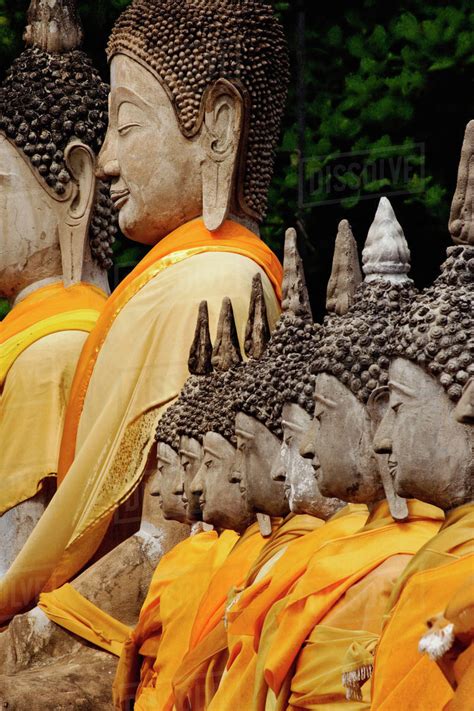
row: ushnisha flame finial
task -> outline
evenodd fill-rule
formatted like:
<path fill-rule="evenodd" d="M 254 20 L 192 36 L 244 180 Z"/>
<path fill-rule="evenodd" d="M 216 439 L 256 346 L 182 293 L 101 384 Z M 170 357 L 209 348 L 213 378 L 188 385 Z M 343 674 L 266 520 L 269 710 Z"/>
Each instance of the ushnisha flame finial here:
<path fill-rule="evenodd" d="M 366 282 L 382 279 L 395 283 L 409 281 L 408 274 L 411 268 L 410 257 L 410 251 L 402 228 L 397 219 L 391 204 L 387 197 L 382 197 L 379 202 L 378 208 L 373 222 L 369 230 L 362 256 L 363 270 Z"/>
<path fill-rule="evenodd" d="M 284 266 L 282 310 L 283 313 L 291 313 L 309 322 L 313 321 L 312 312 L 305 277 L 303 263 L 297 247 L 297 234 L 294 228 L 289 228 L 286 232 L 285 237 L 284 260 Z"/>
<path fill-rule="evenodd" d="M 248 357 L 252 357 L 257 359 L 261 358 L 266 348 L 271 336 L 269 326 L 263 285 L 260 273 L 257 273 L 253 278 L 248 320 L 246 328 L 245 339 L 245 352 Z"/>
<path fill-rule="evenodd" d="M 74 0 L 32 0 L 27 15 L 28 23 L 24 33 L 24 39 L 27 46 L 35 47 L 49 53 L 62 53 L 76 49 L 82 44 L 83 32 L 81 23 Z"/>
<path fill-rule="evenodd" d="M 339 223 L 335 246 L 331 276 L 328 283 L 326 307 L 328 312 L 341 316 L 347 313 L 354 301 L 354 295 L 359 285 L 362 281 L 362 277 L 356 242 L 349 222 L 344 219 Z"/>
<path fill-rule="evenodd" d="M 242 361 L 242 357 L 240 347 L 237 331 L 232 303 L 229 297 L 225 297 L 223 300 L 218 325 L 216 342 L 212 354 L 212 364 L 217 371 L 223 372 L 228 370 Z"/>
<path fill-rule="evenodd" d="M 212 362 L 212 344 L 210 335 L 208 306 L 207 301 L 202 301 L 199 306 L 198 315 L 194 339 L 190 351 L 188 362 L 188 366 L 189 372 L 193 375 L 207 375 L 211 373 L 213 369 Z"/>
<path fill-rule="evenodd" d="M 454 243 L 464 245 L 474 245 L 474 224 L 473 220 L 474 198 L 474 120 L 470 120 L 466 127 L 458 171 L 457 183 L 452 203 L 449 224 L 449 230 Z"/>

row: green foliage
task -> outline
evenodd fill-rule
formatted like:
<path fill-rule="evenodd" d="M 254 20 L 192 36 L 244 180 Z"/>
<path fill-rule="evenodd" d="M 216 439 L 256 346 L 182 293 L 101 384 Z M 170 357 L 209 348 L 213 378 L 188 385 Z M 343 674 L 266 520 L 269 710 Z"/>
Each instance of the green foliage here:
<path fill-rule="evenodd" d="M 8 312 L 9 308 L 8 303 L 5 299 L 0 299 L 0 320 L 4 318 Z"/>
<path fill-rule="evenodd" d="M 333 0 L 329 3 L 294 2 L 274 2 L 285 25 L 291 49 L 293 74 L 289 104 L 270 199 L 270 211 L 262 234 L 274 248 L 280 249 L 285 226 L 297 223 L 303 236 L 310 282 L 317 309 L 321 310 L 337 222 L 344 216 L 352 222 L 357 239 L 362 243 L 375 211 L 377 197 L 384 192 L 392 196 L 396 212 L 411 242 L 415 274 L 422 285 L 434 276 L 448 241 L 446 227 L 464 127 L 473 114 L 474 12 L 471 0 L 402 0 L 398 3 L 384 3 L 379 0 Z M 105 45 L 113 21 L 130 0 L 87 0 L 78 2 L 86 33 L 86 49 L 107 77 Z M 0 0 L 0 63 L 4 69 L 20 49 L 27 0 Z M 115 250 L 120 273 L 141 256 L 143 250 L 124 241 Z M 331 174 L 343 153 L 363 157 L 363 170 L 341 166 L 337 186 L 344 190 L 336 194 Z M 306 27 L 305 38 L 298 36 L 298 15 L 304 8 Z M 297 91 L 298 75 L 304 77 L 305 101 L 302 107 Z M 304 176 L 304 202 L 298 202 L 299 175 Z M 305 66 L 299 67 L 297 57 L 304 48 Z M 305 126 L 303 145 L 301 127 Z"/>

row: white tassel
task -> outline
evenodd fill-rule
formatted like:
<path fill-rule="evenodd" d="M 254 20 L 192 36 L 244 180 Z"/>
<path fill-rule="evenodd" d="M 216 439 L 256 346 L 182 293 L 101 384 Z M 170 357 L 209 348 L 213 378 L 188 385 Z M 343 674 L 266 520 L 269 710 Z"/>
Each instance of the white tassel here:
<path fill-rule="evenodd" d="M 365 682 L 371 678 L 373 671 L 373 665 L 365 665 L 353 671 L 349 672 L 344 672 L 342 675 L 342 683 L 346 690 L 346 699 L 349 701 L 362 701 L 363 699 L 361 688 Z"/>
<path fill-rule="evenodd" d="M 452 648 L 455 638 L 453 624 L 449 624 L 440 630 L 433 632 L 432 630 L 421 638 L 418 649 L 421 654 L 427 654 L 431 660 L 437 662 Z"/>

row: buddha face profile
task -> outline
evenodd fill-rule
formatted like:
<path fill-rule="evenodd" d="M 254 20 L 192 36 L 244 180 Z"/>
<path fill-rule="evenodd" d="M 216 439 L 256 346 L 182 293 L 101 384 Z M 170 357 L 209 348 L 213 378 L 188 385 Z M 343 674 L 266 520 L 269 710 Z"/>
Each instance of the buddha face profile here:
<path fill-rule="evenodd" d="M 283 439 L 280 450 L 280 456 L 276 459 L 272 469 L 272 478 L 276 481 L 281 481 L 285 483 L 285 492 L 292 513 L 312 515 L 327 519 L 342 505 L 341 501 L 326 498 L 321 495 L 311 461 L 301 456 L 300 449 L 304 434 L 310 427 L 312 418 L 305 409 L 295 403 L 286 403 L 283 408 L 282 419 Z"/>
<path fill-rule="evenodd" d="M 379 453 L 388 454 L 390 468 L 398 494 L 405 497 L 414 497 L 448 510 L 474 499 L 474 440 L 472 424 L 462 423 L 456 420 L 456 405 L 439 382 L 418 365 L 404 358 L 398 357 L 390 364 L 390 397 L 389 406 L 375 435 L 374 448 Z"/>
<path fill-rule="evenodd" d="M 255 418 L 238 411 L 236 418 L 237 451 L 231 476 L 231 482 L 238 481 L 242 492 L 247 498 L 249 508 L 255 512 L 263 513 L 272 516 L 286 516 L 290 510 L 285 494 L 285 486 L 283 482 L 273 480 L 271 474 L 274 461 L 279 457 L 281 444 L 279 439 L 266 427 Z"/>
<path fill-rule="evenodd" d="M 236 451 L 234 446 L 220 434 L 213 432 L 208 432 L 204 438 L 202 463 L 191 487 L 194 495 L 199 498 L 203 521 L 219 529 L 228 529 L 243 532 L 250 524 L 255 516 L 249 511 L 246 499 L 242 493 L 238 482 L 231 480 L 231 474 L 235 458 Z"/>
<path fill-rule="evenodd" d="M 186 507 L 182 496 L 175 493 L 178 490 L 183 479 L 183 474 L 179 454 L 170 446 L 164 442 L 158 442 L 157 447 L 157 466 L 158 472 L 156 477 L 150 490 L 151 496 L 160 496 L 160 505 L 163 513 L 163 517 L 167 520 L 174 520 L 182 523 L 186 523 Z"/>
<path fill-rule="evenodd" d="M 192 483 L 200 467 L 203 454 L 203 449 L 199 441 L 193 437 L 182 435 L 180 439 L 180 450 L 179 448 L 180 463 L 183 474 L 182 482 L 177 484 L 176 494 L 181 492 L 187 511 L 187 518 L 188 522 L 200 521 L 202 517 L 199 501 L 199 497 L 194 494 L 192 490 Z"/>
<path fill-rule="evenodd" d="M 189 141 L 181 132 L 172 103 L 166 90 L 147 68 L 133 59 L 124 55 L 119 55 L 113 58 L 111 65 L 111 83 L 112 87 L 109 128 L 106 141 L 100 157 L 103 173 L 112 180 L 112 198 L 119 213 L 119 223 L 123 232 L 135 241 L 147 244 L 153 244 L 180 225 L 202 215 L 202 183 L 199 166 L 206 156 L 202 140 Z M 228 131 L 238 130 L 238 124 Z"/>
<path fill-rule="evenodd" d="M 111 266 L 111 244 L 116 233 L 115 217 L 107 186 L 97 181 L 95 175 L 96 154 L 101 146 L 106 127 L 108 87 L 102 82 L 85 54 L 77 50 L 54 54 L 36 48 L 26 50 L 11 66 L 0 88 L 0 283 L 0 293 L 12 302 L 22 290 L 41 280 L 63 279 L 66 285 L 83 280 L 106 284 L 102 271 Z"/>
<path fill-rule="evenodd" d="M 288 59 L 283 33 L 271 7 L 256 0 L 245 0 L 242 9 L 228 0 L 214 0 L 211 20 L 208 6 L 197 0 L 178 3 L 173 0 L 134 0 L 117 21 L 109 41 L 108 54 L 111 65 L 111 91 L 109 128 L 100 159 L 100 173 L 112 180 L 112 197 L 120 213 L 119 219 L 122 230 L 131 240 L 152 245 L 181 225 L 202 215 L 208 229 L 217 230 L 231 212 L 256 224 L 264 215 L 273 162 L 273 151 L 277 141 L 288 81 Z"/>
<path fill-rule="evenodd" d="M 373 447 L 373 426 L 367 407 L 344 385 L 335 376 L 325 373 L 319 373 L 316 378 L 315 393 L 315 411 L 314 418 L 303 439 L 300 452 L 306 458 L 311 459 L 319 489 L 323 496 L 334 497 L 353 503 L 371 503 L 384 499 L 384 491 Z"/>

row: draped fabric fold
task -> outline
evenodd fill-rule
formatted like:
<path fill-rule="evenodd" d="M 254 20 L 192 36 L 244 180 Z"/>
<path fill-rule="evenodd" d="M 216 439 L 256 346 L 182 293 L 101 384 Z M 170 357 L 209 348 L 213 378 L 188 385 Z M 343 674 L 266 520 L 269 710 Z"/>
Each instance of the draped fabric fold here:
<path fill-rule="evenodd" d="M 117 315 L 134 295 L 151 279 L 164 269 L 183 259 L 214 250 L 223 252 L 227 251 L 249 257 L 263 268 L 273 285 L 279 299 L 281 298 L 282 267 L 273 253 L 261 240 L 248 230 L 235 223 L 228 221 L 219 230 L 212 232 L 206 229 L 202 220 L 196 220 L 182 226 L 155 245 L 148 254 L 120 284 L 111 296 L 94 332 L 86 344 L 78 366 L 71 394 L 71 401 L 65 425 L 58 478 L 59 483 L 63 480 L 74 458 L 78 427 L 88 387 L 100 349 L 104 342 Z"/>
<path fill-rule="evenodd" d="M 82 354 L 68 411 L 62 447 L 63 474 L 74 455 L 74 461 L 43 516 L 0 585 L 0 620 L 6 620 L 29 604 L 41 592 L 53 590 L 71 579 L 93 556 L 104 537 L 115 510 L 128 499 L 140 482 L 153 444 L 157 423 L 163 411 L 178 395 L 188 375 L 187 361 L 194 333 L 198 306 L 203 299 L 208 300 L 211 334 L 215 333 L 223 297 L 232 299 L 239 338 L 244 340 L 253 277 L 257 272 L 261 274 L 271 328 L 278 318 L 280 309 L 274 285 L 280 278 L 282 266 L 260 239 L 239 224 L 228 222 L 214 234 L 206 230 L 202 220 L 194 220 L 158 244 L 110 299 Z"/>
<path fill-rule="evenodd" d="M 62 282 L 42 287 L 19 302 L 0 324 L 0 482 L 0 516 L 38 494 L 45 479 L 56 477 L 61 439 L 67 404 L 76 366 L 87 335 L 93 328 L 106 301 L 106 294 L 92 284 L 80 283 L 66 289 Z"/>
<path fill-rule="evenodd" d="M 361 528 L 369 514 L 365 506 L 348 506 L 327 522 L 314 516 L 308 532 L 289 543 L 283 554 L 263 576 L 258 576 L 250 586 L 245 589 L 232 607 L 227 611 L 229 661 L 218 689 L 209 707 L 210 710 L 231 709 L 240 703 L 243 708 L 252 708 L 257 667 L 257 656 L 262 628 L 268 613 L 272 606 L 285 596 L 305 571 L 309 561 L 314 552 L 328 541 Z M 295 515 L 294 521 L 301 518 Z"/>
<path fill-rule="evenodd" d="M 92 284 L 80 283 L 67 288 L 61 281 L 38 289 L 17 304 L 7 315 L 0 324 L 0 386 L 4 384 L 8 372 L 16 360 L 28 347 L 45 336 L 62 331 L 81 331 L 89 334 L 95 325 L 106 303 L 107 295 L 100 289 Z"/>
<path fill-rule="evenodd" d="M 430 711 L 442 711 L 452 698 L 453 690 L 436 663 L 420 653 L 418 647 L 419 641 L 426 630 L 426 622 L 444 610 L 455 592 L 474 571 L 474 505 L 470 504 L 458 508 L 448 515 L 438 534 L 428 541 L 408 565 L 394 591 L 389 603 L 383 633 L 376 652 L 372 688 L 373 709 L 377 711 L 388 711 L 393 708 L 402 708 L 412 703 L 418 693 Z M 400 644 L 403 638 L 403 654 L 393 656 L 393 649 Z"/>
<path fill-rule="evenodd" d="M 200 642 L 216 625 L 223 617 L 228 596 L 229 590 L 242 584 L 249 570 L 265 545 L 268 541 L 261 535 L 258 523 L 254 523 L 242 534 L 235 546 L 224 563 L 214 575 L 202 600 L 194 621 L 191 633 L 189 648 L 190 650 L 197 646 Z"/>
<path fill-rule="evenodd" d="M 144 711 L 151 709 L 158 711 L 171 711 L 173 705 L 172 696 L 172 680 L 181 660 L 188 649 L 193 624 L 202 599 L 214 574 L 220 569 L 238 541 L 238 535 L 232 531 L 224 531 L 202 559 L 196 564 L 188 568 L 185 574 L 169 585 L 160 600 L 160 616 L 162 627 L 159 646 L 151 668 L 147 672 L 138 689 L 135 704 L 136 711 Z M 146 639 L 140 650 L 142 655 L 148 645 Z"/>
<path fill-rule="evenodd" d="M 225 621 L 221 618 L 214 627 L 190 650 L 177 670 L 173 681 L 175 709 L 182 711 L 190 706 L 193 708 L 206 708 L 211 705 L 213 696 L 216 692 L 228 658 L 228 641 Z M 260 575 L 265 576 L 265 572 L 271 569 L 272 559 L 279 559 L 280 554 L 301 537 L 311 532 L 318 525 L 318 520 L 310 516 L 299 516 L 289 515 L 274 531 L 259 553 L 241 585 L 234 586 L 229 592 L 227 603 L 227 611 L 232 608 L 240 596 L 245 590 L 249 580 L 257 580 Z M 242 699 L 242 709 L 246 705 Z"/>
<path fill-rule="evenodd" d="M 347 620 L 344 611 L 343 597 L 351 588 L 374 572 L 376 596 L 384 580 L 377 581 L 377 569 L 391 558 L 406 555 L 413 555 L 436 533 L 443 519 L 443 513 L 435 507 L 416 501 L 408 501 L 410 515 L 408 521 L 398 524 L 391 518 L 387 502 L 383 501 L 374 508 L 364 527 L 352 535 L 329 542 L 314 555 L 305 573 L 295 586 L 278 620 L 278 629 L 270 646 L 265 663 L 265 681 L 277 696 L 305 643 L 318 624 L 344 626 L 339 622 L 345 619 L 349 628 L 363 631 L 360 620 L 355 619 Z M 389 566 L 387 573 L 389 580 L 393 579 L 394 572 Z M 376 617 L 378 612 L 364 609 L 364 614 L 370 613 Z M 363 588 L 358 596 L 363 602 L 365 595 Z M 380 628 L 383 614 L 380 610 Z M 312 663 L 308 654 L 307 662 Z M 305 662 L 299 659 L 300 666 Z M 335 607 L 340 602 L 341 607 Z"/>
<path fill-rule="evenodd" d="M 38 607 L 43 610 L 50 620 L 67 630 L 110 653 L 120 657 L 125 643 L 132 632 L 131 628 L 105 613 L 85 598 L 70 585 L 66 584 L 61 588 L 51 593 L 44 593 L 39 597 Z"/>
<path fill-rule="evenodd" d="M 163 622 L 161 607 L 162 600 L 167 595 L 175 582 L 184 580 L 188 570 L 200 565 L 215 545 L 217 541 L 217 533 L 212 531 L 201 533 L 186 539 L 177 545 L 161 559 L 154 573 L 147 596 L 141 610 L 138 624 L 131 633 L 123 648 L 113 686 L 115 708 L 119 711 L 129 711 L 130 703 L 134 698 L 140 683 L 140 677 L 145 678 L 147 670 L 151 672 L 161 641 Z"/>

